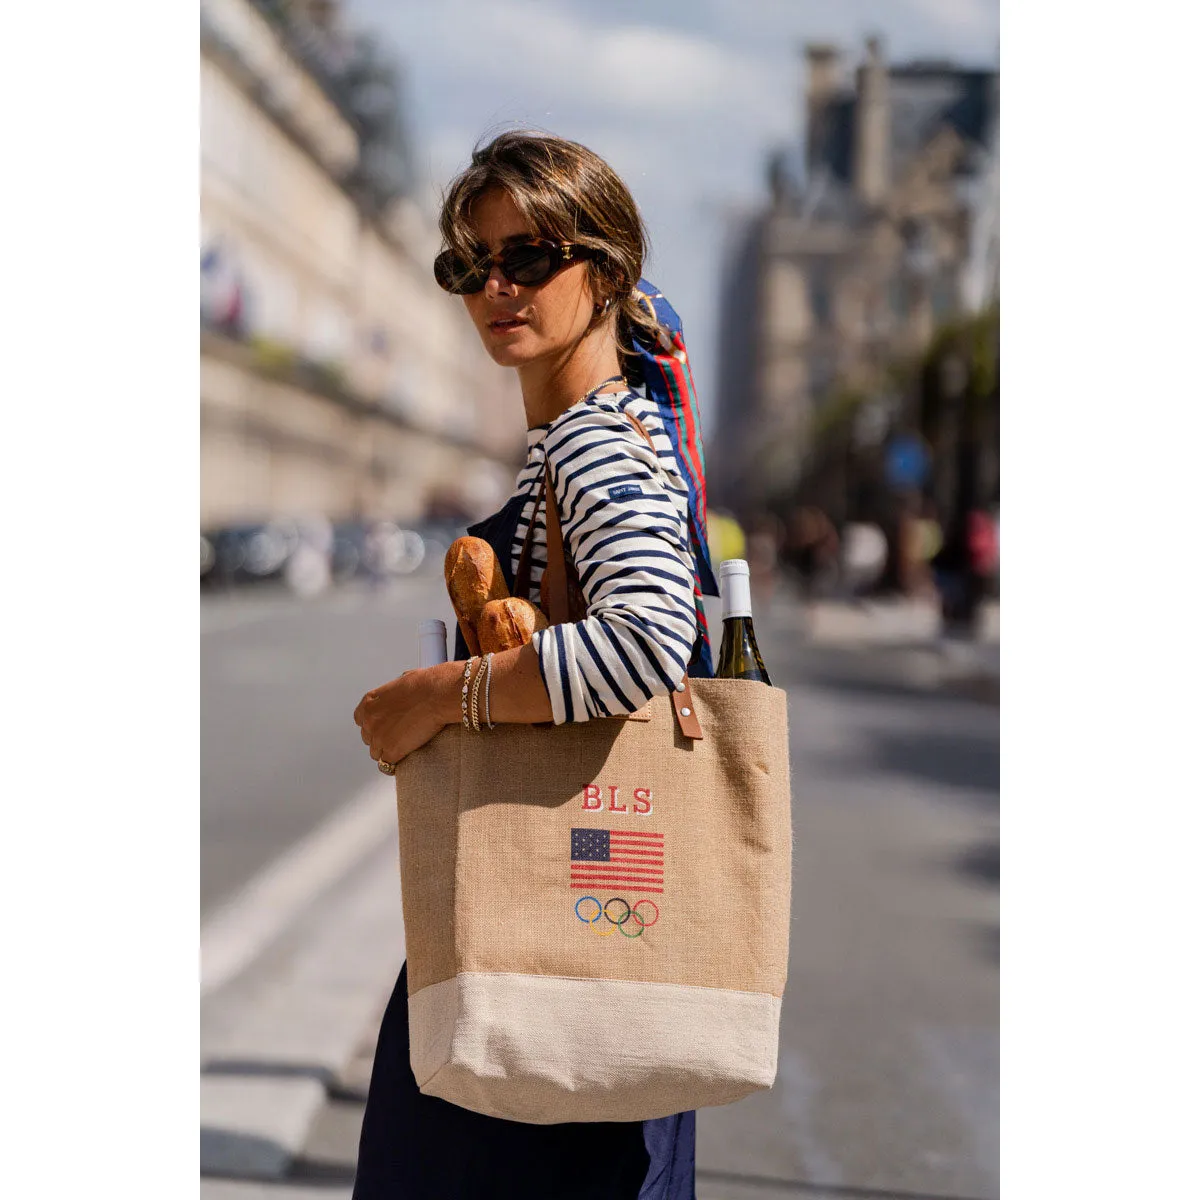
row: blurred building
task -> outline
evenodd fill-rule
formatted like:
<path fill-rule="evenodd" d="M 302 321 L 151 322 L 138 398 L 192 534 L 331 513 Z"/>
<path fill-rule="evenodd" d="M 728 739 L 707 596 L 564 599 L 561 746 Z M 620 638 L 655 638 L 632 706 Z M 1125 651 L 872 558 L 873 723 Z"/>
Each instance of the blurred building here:
<path fill-rule="evenodd" d="M 433 507 L 471 517 L 491 510 L 505 499 L 526 445 L 516 381 L 488 358 L 460 303 L 446 296 L 433 281 L 431 266 L 439 234 L 406 192 L 412 178 L 395 94 L 380 85 L 397 78 L 370 43 L 345 34 L 332 0 L 201 0 L 201 521 L 203 525 L 314 515 L 336 520 L 359 516 L 415 521 Z"/>
<path fill-rule="evenodd" d="M 878 398 L 875 412 L 885 420 L 899 399 L 888 394 L 888 364 L 921 351 L 940 322 L 988 303 L 998 292 L 998 73 L 931 61 L 889 66 L 880 40 L 870 38 L 862 61 L 850 77 L 835 46 L 806 45 L 806 86 L 801 114 L 804 143 L 778 153 L 769 166 L 771 205 L 740 231 L 724 275 L 719 399 L 722 440 L 713 455 L 714 491 L 723 503 L 750 509 L 791 490 L 804 472 L 819 415 L 846 388 Z"/>

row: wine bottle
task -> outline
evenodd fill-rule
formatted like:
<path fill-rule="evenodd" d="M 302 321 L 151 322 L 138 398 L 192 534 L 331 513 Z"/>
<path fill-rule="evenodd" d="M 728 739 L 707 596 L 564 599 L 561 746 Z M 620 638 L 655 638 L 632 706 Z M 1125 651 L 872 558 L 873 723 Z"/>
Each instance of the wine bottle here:
<path fill-rule="evenodd" d="M 418 667 L 422 668 L 442 663 L 447 661 L 447 628 L 444 622 L 439 619 L 421 621 L 418 627 Z"/>
<path fill-rule="evenodd" d="M 731 559 L 721 562 L 719 574 L 722 603 L 723 633 L 716 676 L 720 678 L 734 678 L 760 681 L 770 686 L 770 679 L 757 645 L 753 626 L 749 577 L 749 566 L 746 560 Z"/>

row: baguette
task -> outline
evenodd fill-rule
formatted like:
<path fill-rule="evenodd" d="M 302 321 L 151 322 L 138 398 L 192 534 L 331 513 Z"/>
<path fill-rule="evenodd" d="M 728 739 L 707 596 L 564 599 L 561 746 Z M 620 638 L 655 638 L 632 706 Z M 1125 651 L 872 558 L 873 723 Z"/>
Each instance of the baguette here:
<path fill-rule="evenodd" d="M 530 642 L 534 632 L 548 627 L 548 621 L 544 613 L 527 600 L 515 597 L 490 600 L 483 608 L 476 624 L 481 653 L 496 652 L 519 647 Z"/>
<path fill-rule="evenodd" d="M 490 545 L 482 539 L 465 535 L 455 540 L 447 551 L 444 564 L 444 577 L 451 602 L 470 653 L 474 656 L 480 653 L 477 625 L 482 610 L 489 601 L 509 598 L 509 592 L 498 560 Z"/>

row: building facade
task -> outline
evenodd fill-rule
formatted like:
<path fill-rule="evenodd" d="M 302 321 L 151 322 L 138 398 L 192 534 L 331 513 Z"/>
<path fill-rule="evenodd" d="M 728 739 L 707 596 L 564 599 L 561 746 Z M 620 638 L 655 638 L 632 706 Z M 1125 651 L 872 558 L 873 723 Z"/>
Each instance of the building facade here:
<path fill-rule="evenodd" d="M 489 511 L 505 499 L 526 444 L 516 381 L 489 359 L 460 304 L 444 294 L 433 281 L 431 265 L 439 244 L 436 228 L 404 194 L 382 205 L 369 200 L 360 184 L 362 140 L 354 112 L 337 85 L 268 5 L 247 0 L 201 0 L 201 524 L 210 525 L 310 516 L 418 521 L 435 501 L 471 517 Z M 316 6 L 322 22 L 330 23 L 332 5 Z"/>
<path fill-rule="evenodd" d="M 731 433 L 713 457 L 717 496 L 727 505 L 750 510 L 793 490 L 804 473 L 822 414 L 845 390 L 870 395 L 885 418 L 900 400 L 888 394 L 888 365 L 923 349 L 938 323 L 990 301 L 998 290 L 998 71 L 964 69 L 941 61 L 888 65 L 880 40 L 871 38 L 852 77 L 845 71 L 839 50 L 826 44 L 805 46 L 804 147 L 782 151 L 769 166 L 771 204 L 743 231 L 740 254 L 727 265 L 727 304 L 720 381 L 721 428 Z"/>

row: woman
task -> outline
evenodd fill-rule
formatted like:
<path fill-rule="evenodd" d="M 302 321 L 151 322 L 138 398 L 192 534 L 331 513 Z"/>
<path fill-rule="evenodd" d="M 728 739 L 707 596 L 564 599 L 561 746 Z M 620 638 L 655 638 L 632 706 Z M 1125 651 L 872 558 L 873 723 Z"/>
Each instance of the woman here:
<path fill-rule="evenodd" d="M 647 247 L 644 228 L 629 191 L 606 163 L 582 146 L 550 136 L 507 133 L 473 154 L 471 166 L 449 187 L 440 226 L 446 246 L 434 269 L 441 286 L 460 295 L 484 345 L 498 364 L 517 369 L 524 403 L 529 452 L 512 497 L 500 512 L 469 530 L 493 545 L 510 586 L 532 520 L 533 601 L 546 563 L 545 506 L 533 513 L 546 462 L 562 519 L 562 536 L 588 605 L 586 619 L 538 632 L 528 645 L 493 656 L 489 714 L 493 723 L 571 722 L 636 711 L 653 695 L 669 693 L 687 674 L 702 675 L 709 655 L 694 596 L 697 567 L 689 539 L 689 492 L 656 408 L 626 386 L 634 333 L 653 340 L 661 331 L 634 293 Z M 689 1112 L 645 1122 L 529 1125 L 487 1117 L 419 1093 L 409 1063 L 406 972 L 403 968 L 382 1022 L 360 1144 L 354 1200 L 485 1198 L 690 1200 L 694 1195 L 695 1113 Z M 408 673 L 366 694 L 354 714 L 364 742 L 384 770 L 460 719 L 465 645 L 459 631 L 454 662 Z M 652 435 L 653 451 L 626 414 L 632 414 Z"/>

